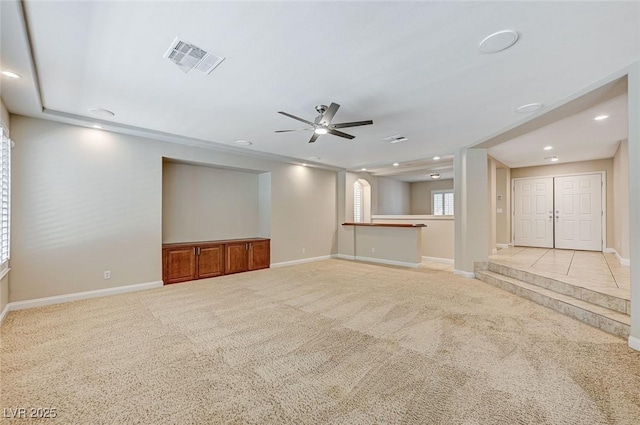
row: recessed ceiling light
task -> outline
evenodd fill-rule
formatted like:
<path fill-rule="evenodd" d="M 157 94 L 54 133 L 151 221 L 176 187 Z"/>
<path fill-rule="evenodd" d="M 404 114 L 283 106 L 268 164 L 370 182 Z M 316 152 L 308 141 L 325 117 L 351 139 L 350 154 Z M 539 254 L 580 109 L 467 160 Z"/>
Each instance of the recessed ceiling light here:
<path fill-rule="evenodd" d="M 547 146 L 543 148 L 543 150 L 548 151 L 548 150 L 552 150 L 554 148 L 551 146 Z"/>
<path fill-rule="evenodd" d="M 610 116 L 606 115 L 599 115 L 594 118 L 594 120 L 599 121 L 601 121 L 606 119 Z"/>
<path fill-rule="evenodd" d="M 326 132 L 328 132 L 326 128 L 319 127 L 315 129 L 315 133 L 319 135 L 323 135 L 328 133 Z"/>
<path fill-rule="evenodd" d="M 500 52 L 514 45 L 517 41 L 519 37 L 518 32 L 511 30 L 502 30 L 488 36 L 481 41 L 478 47 L 481 52 L 487 54 Z"/>
<path fill-rule="evenodd" d="M 115 113 L 111 111 L 105 109 L 99 108 L 89 108 L 89 112 L 95 115 L 108 118 L 115 116 Z"/>
<path fill-rule="evenodd" d="M 434 155 L 433 160 L 440 160 L 440 157 L 439 156 L 435 156 Z"/>
<path fill-rule="evenodd" d="M 556 156 L 555 156 L 551 158 L 551 162 L 556 162 L 560 159 Z"/>
<path fill-rule="evenodd" d="M 526 104 L 521 106 L 516 109 L 516 112 L 521 113 L 526 113 L 533 112 L 542 108 L 544 104 L 538 103 L 529 103 L 531 104 Z"/>
<path fill-rule="evenodd" d="M 103 128 L 99 125 L 96 124 L 91 126 L 95 129 L 101 129 Z"/>
<path fill-rule="evenodd" d="M 366 168 L 362 168 L 361 171 L 367 171 L 367 169 Z"/>
<path fill-rule="evenodd" d="M 307 158 L 310 160 L 314 160 L 316 161 L 322 159 L 319 157 L 315 156 L 311 156 Z"/>
<path fill-rule="evenodd" d="M 252 142 L 244 140 L 239 140 L 235 142 L 236 144 L 246 146 L 252 145 Z"/>
<path fill-rule="evenodd" d="M 440 178 L 440 174 L 439 173 L 436 173 L 432 174 L 429 176 L 433 179 L 438 179 Z"/>
<path fill-rule="evenodd" d="M 392 164 L 395 168 L 396 167 L 400 165 L 398 162 L 396 162 Z"/>
<path fill-rule="evenodd" d="M 18 79 L 22 76 L 14 72 L 6 70 L 7 71 L 2 71 L 2 74 L 10 78 L 13 78 Z"/>
<path fill-rule="evenodd" d="M 307 164 L 306 163 L 302 163 L 303 168 L 304 167 L 307 167 Z"/>

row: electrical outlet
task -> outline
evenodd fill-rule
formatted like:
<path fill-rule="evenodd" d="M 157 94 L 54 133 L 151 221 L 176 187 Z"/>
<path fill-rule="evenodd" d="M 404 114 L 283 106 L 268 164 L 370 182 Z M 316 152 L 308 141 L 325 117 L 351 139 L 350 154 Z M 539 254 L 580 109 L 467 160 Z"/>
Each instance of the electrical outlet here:
<path fill-rule="evenodd" d="M 104 279 L 110 279 L 111 277 L 111 272 L 109 271 L 104 271 Z"/>
<path fill-rule="evenodd" d="M 375 247 L 372 247 L 371 250 L 372 253 L 375 253 Z"/>
<path fill-rule="evenodd" d="M 306 253 L 306 249 L 304 248 L 302 248 L 302 252 L 303 254 Z"/>

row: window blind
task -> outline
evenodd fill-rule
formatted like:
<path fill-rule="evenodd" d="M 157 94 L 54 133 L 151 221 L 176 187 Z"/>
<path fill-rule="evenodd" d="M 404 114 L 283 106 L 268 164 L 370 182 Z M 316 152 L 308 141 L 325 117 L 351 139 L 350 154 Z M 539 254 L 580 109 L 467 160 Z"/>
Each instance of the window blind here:
<path fill-rule="evenodd" d="M 362 222 L 362 218 L 363 190 L 361 183 L 355 182 L 354 185 L 354 222 L 358 223 Z"/>
<path fill-rule="evenodd" d="M 433 208 L 432 215 L 454 215 L 454 192 L 433 192 L 432 196 L 433 198 L 432 202 Z"/>
<path fill-rule="evenodd" d="M 0 127 L 1 138 L 0 147 L 0 262 L 3 264 L 9 260 L 10 246 L 10 165 L 11 141 L 6 134 L 4 128 Z"/>

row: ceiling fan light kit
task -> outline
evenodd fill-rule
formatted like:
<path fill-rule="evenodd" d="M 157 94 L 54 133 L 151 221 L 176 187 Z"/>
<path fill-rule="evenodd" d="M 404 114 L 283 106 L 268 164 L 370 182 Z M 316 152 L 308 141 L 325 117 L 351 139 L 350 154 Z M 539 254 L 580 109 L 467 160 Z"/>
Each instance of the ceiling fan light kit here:
<path fill-rule="evenodd" d="M 276 133 L 310 130 L 315 131 L 308 143 L 314 143 L 320 135 L 330 134 L 336 136 L 353 140 L 355 136 L 342 132 L 336 129 L 368 125 L 374 124 L 372 120 L 332 124 L 331 123 L 340 105 L 332 102 L 328 108 L 326 105 L 317 105 L 315 108 L 319 115 L 315 118 L 313 122 L 304 119 L 282 111 L 279 111 L 278 113 L 304 123 L 311 128 L 287 130 L 277 130 Z"/>

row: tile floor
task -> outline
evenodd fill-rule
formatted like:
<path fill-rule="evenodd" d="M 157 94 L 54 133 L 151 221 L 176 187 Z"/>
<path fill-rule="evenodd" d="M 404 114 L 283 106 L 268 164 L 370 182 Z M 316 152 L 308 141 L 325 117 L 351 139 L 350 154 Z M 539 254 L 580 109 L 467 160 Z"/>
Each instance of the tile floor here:
<path fill-rule="evenodd" d="M 502 249 L 496 254 L 490 256 L 489 261 L 520 269 L 582 287 L 629 300 L 630 296 L 630 267 L 620 265 L 614 255 L 600 252 L 521 247 L 511 247 L 506 249 Z"/>

